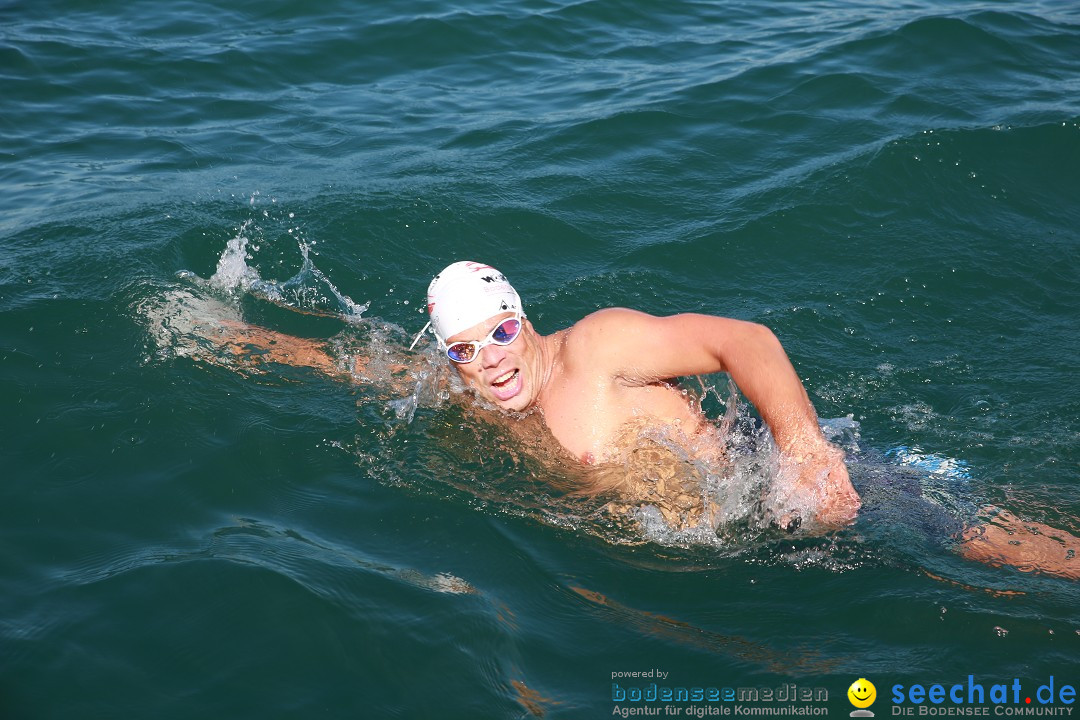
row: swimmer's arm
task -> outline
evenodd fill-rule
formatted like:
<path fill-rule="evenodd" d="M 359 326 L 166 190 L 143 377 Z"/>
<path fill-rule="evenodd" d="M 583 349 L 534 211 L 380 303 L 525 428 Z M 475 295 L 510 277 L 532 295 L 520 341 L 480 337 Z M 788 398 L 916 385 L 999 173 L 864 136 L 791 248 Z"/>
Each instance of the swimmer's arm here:
<path fill-rule="evenodd" d="M 631 310 L 617 308 L 594 313 L 580 323 L 574 332 L 585 331 L 592 336 L 588 341 L 593 357 L 611 367 L 612 374 L 627 384 L 644 384 L 677 377 L 726 372 L 757 410 L 771 430 L 780 449 L 786 452 L 822 438 L 813 406 L 785 351 L 772 331 L 760 324 L 700 314 L 683 314 L 666 317 L 657 317 Z"/>
<path fill-rule="evenodd" d="M 404 362 L 394 362 L 384 358 L 374 364 L 369 356 L 357 353 L 342 354 L 335 351 L 329 343 L 295 336 L 233 320 L 219 320 L 212 331 L 199 333 L 201 338 L 216 346 L 215 353 L 204 353 L 201 358 L 212 363 L 236 368 L 257 369 L 268 363 L 309 368 L 335 380 L 380 387 L 396 396 L 415 392 L 417 379 L 410 371 L 413 366 Z M 371 372 L 373 365 L 377 368 L 375 374 Z"/>
<path fill-rule="evenodd" d="M 346 379 L 351 375 L 331 354 L 325 342 L 298 337 L 265 328 L 234 321 L 221 321 L 219 332 L 203 336 L 232 355 L 234 359 L 243 364 L 275 363 L 300 367 L 308 367 L 333 378 Z"/>
<path fill-rule="evenodd" d="M 793 478 L 793 493 L 819 498 L 819 520 L 829 524 L 842 524 L 851 520 L 861 503 L 850 482 L 842 451 L 824 440 L 815 410 L 784 349 L 772 331 L 760 324 L 700 314 L 683 314 L 667 317 L 657 317 L 626 309 L 611 309 L 592 314 L 580 323 L 585 336 L 582 344 L 592 348 L 592 357 L 607 365 L 618 382 L 643 384 L 676 377 L 727 372 L 767 424 L 782 455 L 783 473 Z"/>

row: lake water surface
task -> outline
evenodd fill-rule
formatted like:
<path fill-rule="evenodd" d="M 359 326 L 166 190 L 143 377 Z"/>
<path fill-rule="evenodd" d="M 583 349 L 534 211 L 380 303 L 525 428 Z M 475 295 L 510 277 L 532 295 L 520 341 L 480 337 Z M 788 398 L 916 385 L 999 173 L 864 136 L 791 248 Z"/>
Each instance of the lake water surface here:
<path fill-rule="evenodd" d="M 757 2 L 558 0 L 430 2 L 5 2 L 0 2 L 0 710 L 2 718 L 231 717 L 586 718 L 665 703 L 615 703 L 613 686 L 825 688 L 829 717 L 847 716 L 847 687 L 859 677 L 877 685 L 876 716 L 890 715 L 893 685 L 968 683 L 1080 684 L 1080 585 L 967 561 L 953 551 L 949 534 L 985 504 L 1080 535 L 1080 8 L 1069 2 Z M 541 458 L 470 405 L 436 400 L 437 393 L 342 383 L 295 367 L 255 372 L 196 360 L 154 329 L 169 298 L 193 298 L 253 323 L 350 348 L 401 349 L 421 327 L 429 277 L 458 259 L 485 260 L 510 276 L 540 332 L 552 332 L 603 306 L 623 305 L 658 314 L 695 310 L 765 323 L 781 338 L 826 425 L 844 447 L 866 507 L 854 526 L 833 535 L 784 534 L 745 516 L 716 532 L 671 532 L 646 512 L 628 524 L 558 490 L 578 472 Z M 721 378 L 707 378 L 706 412 L 752 424 Z M 760 450 L 747 450 L 747 473 L 768 473 Z"/>

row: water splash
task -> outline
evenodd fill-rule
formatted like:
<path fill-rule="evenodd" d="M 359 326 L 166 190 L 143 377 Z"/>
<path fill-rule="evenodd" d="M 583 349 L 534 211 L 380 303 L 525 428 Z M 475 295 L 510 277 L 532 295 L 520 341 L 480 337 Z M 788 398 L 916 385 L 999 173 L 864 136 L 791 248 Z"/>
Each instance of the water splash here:
<path fill-rule="evenodd" d="M 230 239 L 218 260 L 214 274 L 207 281 L 208 285 L 219 290 L 233 293 L 248 290 L 253 283 L 259 280 L 258 273 L 246 263 L 251 257 L 248 252 L 249 235 L 253 227 L 253 220 L 248 219 L 242 224 L 234 237 Z M 194 273 L 182 272 L 181 276 L 195 278 Z"/>
<path fill-rule="evenodd" d="M 311 260 L 311 246 L 300 238 L 295 239 L 302 260 L 300 270 L 292 277 L 284 281 L 268 280 L 261 277 L 257 269 L 248 264 L 253 258 L 248 248 L 253 238 L 259 238 L 260 230 L 252 218 L 242 224 L 234 237 L 230 239 L 218 260 L 214 274 L 206 281 L 207 285 L 219 291 L 233 294 L 248 293 L 289 310 L 319 316 L 336 318 L 351 324 L 358 324 L 371 302 L 359 304 L 341 292 L 334 284 Z M 195 277 L 190 272 L 185 277 Z"/>
<path fill-rule="evenodd" d="M 190 288 L 176 287 L 162 288 L 152 287 L 143 298 L 134 305 L 134 313 L 146 329 L 153 346 L 152 354 L 144 357 L 143 362 L 149 362 L 153 356 L 165 359 L 180 357 L 192 357 L 215 362 L 220 355 L 205 338 L 225 333 L 225 325 L 242 323 L 242 318 L 236 306 L 204 293 L 193 292 Z"/>
<path fill-rule="evenodd" d="M 312 258 L 314 241 L 306 241 L 297 226 L 286 227 L 287 243 L 267 240 L 257 218 L 249 218 L 240 225 L 226 243 L 209 278 L 204 278 L 189 270 L 178 271 L 180 283 L 163 286 L 152 282 L 133 304 L 135 314 L 146 328 L 154 347 L 144 359 L 147 363 L 155 356 L 163 358 L 189 357 L 241 371 L 235 351 L 225 341 L 240 327 L 246 327 L 240 301 L 244 295 L 250 295 L 297 313 L 337 319 L 353 327 L 372 325 L 362 316 L 371 303 L 359 304 L 343 293 L 315 264 Z M 300 267 L 296 273 L 284 281 L 263 278 L 253 256 L 261 251 L 273 251 L 281 264 L 299 255 Z M 281 224 L 270 210 L 262 210 L 261 217 L 273 225 Z M 266 369 L 247 364 L 243 372 L 262 373 Z M 296 216 L 288 212 L 290 224 Z"/>

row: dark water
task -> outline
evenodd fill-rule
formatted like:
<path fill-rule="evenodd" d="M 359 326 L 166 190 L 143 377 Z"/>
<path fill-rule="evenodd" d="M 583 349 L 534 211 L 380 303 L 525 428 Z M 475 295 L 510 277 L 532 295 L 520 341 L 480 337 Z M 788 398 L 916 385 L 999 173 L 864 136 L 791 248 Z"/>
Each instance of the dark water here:
<path fill-rule="evenodd" d="M 877 716 L 890 714 L 890 686 L 967 681 L 1078 684 L 1080 600 L 1077 583 L 980 565 L 957 557 L 946 539 L 957 519 L 984 503 L 1078 533 L 1080 293 L 1080 11 L 1073 3 L 647 2 L 412 2 L 392 3 L 0 2 L 0 670 L 2 718 L 227 717 L 611 717 L 613 672 L 663 669 L 673 687 L 827 687 L 830 716 L 847 716 L 846 688 L 861 676 L 878 685 Z M 823 538 L 754 531 L 737 537 L 689 538 L 612 524 L 549 489 L 564 477 L 457 404 L 420 404 L 288 367 L 257 375 L 196 361 L 155 341 L 146 308 L 205 279 L 237 238 L 248 244 L 232 265 L 250 276 L 201 292 L 252 322 L 306 337 L 400 346 L 424 323 L 420 310 L 429 276 L 453 259 L 481 258 L 509 274 L 541 332 L 557 330 L 596 308 L 623 304 L 658 314 L 692 310 L 764 322 L 782 338 L 822 417 L 836 419 L 867 509 L 851 529 Z M 365 325 L 280 308 L 249 282 L 257 273 L 292 309 L 341 311 L 369 301 Z"/>

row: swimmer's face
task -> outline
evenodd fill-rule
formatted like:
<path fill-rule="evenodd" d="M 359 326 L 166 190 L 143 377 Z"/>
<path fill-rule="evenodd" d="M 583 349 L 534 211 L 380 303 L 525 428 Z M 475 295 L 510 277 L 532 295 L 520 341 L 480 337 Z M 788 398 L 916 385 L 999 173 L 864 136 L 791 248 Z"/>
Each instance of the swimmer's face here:
<path fill-rule="evenodd" d="M 543 377 L 539 372 L 538 337 L 527 319 L 522 318 L 522 330 L 510 345 L 487 344 L 480 350 L 475 359 L 468 363 L 451 363 L 465 383 L 474 389 L 482 398 L 506 410 L 523 411 L 533 404 L 540 390 L 537 380 Z M 497 315 L 445 340 L 447 345 L 463 341 L 484 341 L 502 321 L 515 315 L 511 311 Z"/>
<path fill-rule="evenodd" d="M 876 688 L 872 683 L 864 678 L 860 678 L 851 685 L 848 690 L 848 697 L 850 702 L 857 708 L 864 709 L 872 705 L 876 698 Z"/>

